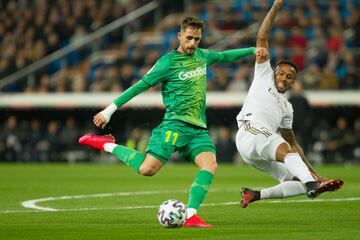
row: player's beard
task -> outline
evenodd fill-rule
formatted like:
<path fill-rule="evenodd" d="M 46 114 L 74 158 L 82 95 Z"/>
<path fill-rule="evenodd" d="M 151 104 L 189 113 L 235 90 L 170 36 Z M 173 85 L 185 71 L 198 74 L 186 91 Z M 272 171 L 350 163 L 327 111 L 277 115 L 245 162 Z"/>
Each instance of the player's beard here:
<path fill-rule="evenodd" d="M 184 52 L 189 55 L 191 55 L 195 52 L 196 48 L 194 47 L 187 47 L 185 51 Z"/>
<path fill-rule="evenodd" d="M 178 51 L 182 53 L 187 55 L 191 55 L 195 52 L 195 48 L 191 47 L 181 46 L 180 44 L 180 48 L 179 46 Z"/>

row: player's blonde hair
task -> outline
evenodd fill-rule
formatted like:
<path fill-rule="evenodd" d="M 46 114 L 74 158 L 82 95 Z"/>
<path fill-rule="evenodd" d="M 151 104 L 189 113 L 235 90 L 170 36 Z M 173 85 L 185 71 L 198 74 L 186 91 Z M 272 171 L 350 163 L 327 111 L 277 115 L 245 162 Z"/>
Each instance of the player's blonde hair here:
<path fill-rule="evenodd" d="M 187 18 L 183 19 L 180 27 L 180 30 L 183 32 L 189 27 L 196 29 L 200 29 L 203 33 L 203 31 L 205 27 L 205 23 L 199 19 L 194 17 L 185 17 Z"/>

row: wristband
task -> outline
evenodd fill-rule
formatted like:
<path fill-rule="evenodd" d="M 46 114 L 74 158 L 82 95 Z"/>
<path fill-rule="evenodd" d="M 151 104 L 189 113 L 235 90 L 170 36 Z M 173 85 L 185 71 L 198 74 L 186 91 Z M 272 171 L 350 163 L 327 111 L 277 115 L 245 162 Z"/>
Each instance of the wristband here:
<path fill-rule="evenodd" d="M 116 107 L 115 103 L 113 103 L 111 104 L 102 111 L 100 112 L 104 117 L 106 121 L 106 123 L 108 123 L 113 113 L 117 110 L 117 105 Z"/>

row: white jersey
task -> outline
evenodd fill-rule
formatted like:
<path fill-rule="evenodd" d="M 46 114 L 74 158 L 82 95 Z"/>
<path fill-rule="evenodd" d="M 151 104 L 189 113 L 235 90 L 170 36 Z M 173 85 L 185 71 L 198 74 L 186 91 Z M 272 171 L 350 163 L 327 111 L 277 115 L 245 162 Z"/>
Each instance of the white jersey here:
<path fill-rule="evenodd" d="M 254 125 L 264 127 L 269 130 L 273 130 L 275 132 L 280 128 L 291 129 L 293 121 L 293 109 L 291 103 L 285 98 L 284 94 L 279 93 L 275 87 L 274 78 L 274 73 L 270 64 L 270 60 L 260 64 L 255 63 L 254 79 L 249 90 L 241 111 L 237 116 L 238 125 L 240 126 L 244 120 L 249 120 Z"/>

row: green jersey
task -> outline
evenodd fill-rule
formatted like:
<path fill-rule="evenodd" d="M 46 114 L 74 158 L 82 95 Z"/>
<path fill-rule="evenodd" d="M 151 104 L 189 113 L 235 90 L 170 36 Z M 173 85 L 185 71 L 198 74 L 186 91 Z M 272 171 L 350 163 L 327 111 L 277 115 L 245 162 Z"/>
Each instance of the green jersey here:
<path fill-rule="evenodd" d="M 205 111 L 206 109 L 206 91 L 207 85 L 206 78 L 207 66 L 217 62 L 220 63 L 232 62 L 238 60 L 243 57 L 254 54 L 256 49 L 252 48 L 238 49 L 219 52 L 197 48 L 193 55 L 183 54 L 175 50 L 165 55 L 157 61 L 153 67 L 144 75 L 140 81 L 128 89 L 114 101 L 117 107 L 121 107 L 125 103 L 135 96 L 158 83 L 162 83 L 162 92 L 163 102 L 166 108 L 164 120 L 170 120 L 177 119 L 193 125 L 205 128 L 207 128 Z"/>
<path fill-rule="evenodd" d="M 206 95 L 207 83 L 206 79 L 207 66 L 217 62 L 226 62 L 233 59 L 227 59 L 223 53 L 197 48 L 193 55 L 182 54 L 175 50 L 167 54 L 160 58 L 149 72 L 143 76 L 142 80 L 152 86 L 162 82 L 162 92 L 163 102 L 166 108 L 164 120 L 168 120 L 177 119 L 203 128 L 207 127 L 205 109 L 206 111 Z"/>

